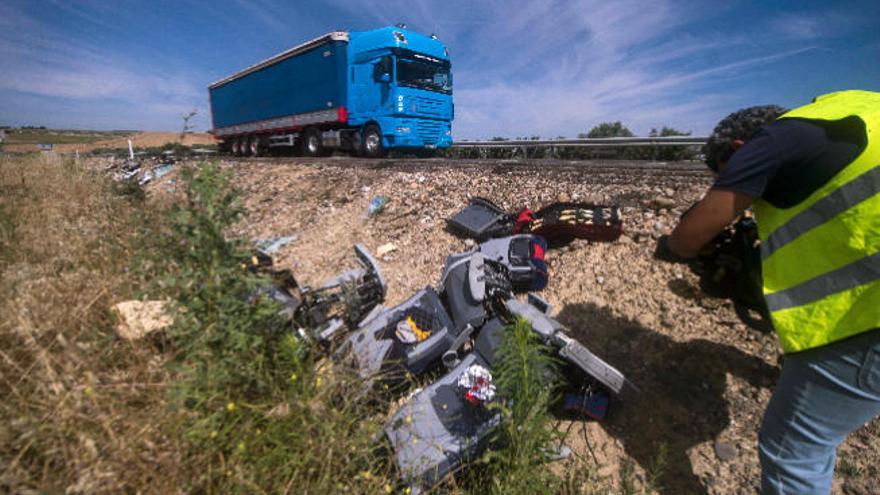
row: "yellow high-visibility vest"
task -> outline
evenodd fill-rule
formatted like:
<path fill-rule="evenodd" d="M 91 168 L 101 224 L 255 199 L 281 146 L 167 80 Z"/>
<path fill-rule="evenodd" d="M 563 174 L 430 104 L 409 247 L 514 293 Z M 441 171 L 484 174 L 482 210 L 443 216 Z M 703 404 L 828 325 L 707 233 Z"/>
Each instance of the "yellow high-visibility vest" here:
<path fill-rule="evenodd" d="M 773 323 L 785 352 L 796 352 L 817 347 L 880 327 L 880 93 L 856 90 L 833 93 L 819 97 L 812 103 L 788 112 L 779 118 L 796 118 L 817 121 L 835 121 L 855 116 L 864 123 L 866 146 L 856 158 L 806 199 L 789 208 L 778 208 L 761 199 L 755 202 L 755 212 L 761 243 L 763 290 Z"/>

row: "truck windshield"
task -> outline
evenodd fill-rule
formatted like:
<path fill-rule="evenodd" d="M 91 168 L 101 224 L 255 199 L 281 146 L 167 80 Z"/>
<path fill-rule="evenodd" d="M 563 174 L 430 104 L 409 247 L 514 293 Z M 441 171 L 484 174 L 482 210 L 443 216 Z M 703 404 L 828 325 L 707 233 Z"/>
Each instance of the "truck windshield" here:
<path fill-rule="evenodd" d="M 448 94 L 452 94 L 452 80 L 449 63 L 437 59 L 415 55 L 416 58 L 397 58 L 397 85 L 420 88 Z"/>

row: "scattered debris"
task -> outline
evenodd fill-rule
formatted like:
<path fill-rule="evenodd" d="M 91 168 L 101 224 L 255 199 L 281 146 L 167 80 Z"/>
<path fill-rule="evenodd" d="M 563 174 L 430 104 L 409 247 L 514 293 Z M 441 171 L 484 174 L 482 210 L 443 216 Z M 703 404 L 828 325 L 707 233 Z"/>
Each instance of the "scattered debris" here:
<path fill-rule="evenodd" d="M 131 300 L 116 304 L 113 308 L 121 322 L 116 326 L 117 335 L 122 339 L 131 341 L 141 339 L 150 334 L 164 329 L 173 323 L 173 319 L 166 311 L 167 301 L 147 301 Z"/>
<path fill-rule="evenodd" d="M 158 179 L 167 174 L 171 171 L 173 167 L 173 163 L 165 163 L 159 165 L 153 169 L 153 178 Z"/>
<path fill-rule="evenodd" d="M 389 253 L 397 250 L 397 246 L 392 243 L 387 243 L 378 247 L 376 251 L 376 256 L 381 257 Z"/>
<path fill-rule="evenodd" d="M 478 364 L 473 364 L 459 377 L 457 385 L 462 392 L 467 402 L 474 406 L 485 405 L 494 399 L 496 392 L 496 388 L 492 381 L 492 376 L 489 370 Z"/>
<path fill-rule="evenodd" d="M 734 459 L 738 454 L 738 449 L 734 446 L 728 443 L 722 442 L 716 442 L 714 445 L 714 449 L 715 453 L 719 460 L 723 462 L 728 462 Z"/>
<path fill-rule="evenodd" d="M 153 177 L 153 175 L 152 171 L 146 171 L 140 179 L 139 179 L 138 183 L 142 186 L 147 184 L 152 181 Z"/>
<path fill-rule="evenodd" d="M 387 196 L 374 196 L 370 202 L 368 209 L 368 216 L 373 216 L 383 211 L 385 207 L 390 200 Z"/>
<path fill-rule="evenodd" d="M 405 320 L 398 322 L 395 334 L 398 339 L 405 344 L 410 344 L 426 340 L 432 333 L 432 331 L 419 328 L 412 316 L 408 316 Z"/>
<path fill-rule="evenodd" d="M 657 196 L 646 202 L 646 207 L 652 208 L 656 210 L 665 209 L 671 209 L 676 206 L 676 202 L 673 198 L 661 196 Z"/>
<path fill-rule="evenodd" d="M 601 391 L 586 393 L 573 393 L 565 394 L 563 401 L 563 409 L 567 411 L 585 416 L 600 421 L 604 420 L 610 403 L 610 396 L 606 393 Z"/>
<path fill-rule="evenodd" d="M 339 273 L 316 288 L 299 284 L 289 269 L 276 269 L 272 256 L 258 249 L 249 262 L 248 269 L 255 272 L 268 274 L 272 280 L 271 286 L 261 288 L 258 292 L 269 296 L 280 304 L 282 315 L 298 329 L 300 337 L 328 345 L 336 339 L 346 326 L 352 329 L 384 301 L 386 285 L 375 261 L 362 245 L 356 245 L 354 249 L 359 267 Z"/>
<path fill-rule="evenodd" d="M 275 254 L 284 246 L 296 240 L 296 235 L 292 235 L 288 236 L 284 236 L 255 241 L 255 244 L 258 249 L 268 254 Z"/>

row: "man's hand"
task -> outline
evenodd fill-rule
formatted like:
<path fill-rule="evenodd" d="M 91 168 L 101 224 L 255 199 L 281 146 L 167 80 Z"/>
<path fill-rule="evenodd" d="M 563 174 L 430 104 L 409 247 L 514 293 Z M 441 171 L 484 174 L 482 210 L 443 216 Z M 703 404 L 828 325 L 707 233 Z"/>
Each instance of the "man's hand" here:
<path fill-rule="evenodd" d="M 668 245 L 670 236 L 664 235 L 658 239 L 653 256 L 656 259 L 667 262 L 676 263 L 684 263 L 688 261 L 688 259 L 680 257 L 671 250 Z"/>
<path fill-rule="evenodd" d="M 671 253 L 683 259 L 693 258 L 699 254 L 700 250 L 728 225 L 736 219 L 754 201 L 753 197 L 738 192 L 712 189 L 708 192 L 704 198 L 683 217 L 668 239 L 668 247 Z"/>

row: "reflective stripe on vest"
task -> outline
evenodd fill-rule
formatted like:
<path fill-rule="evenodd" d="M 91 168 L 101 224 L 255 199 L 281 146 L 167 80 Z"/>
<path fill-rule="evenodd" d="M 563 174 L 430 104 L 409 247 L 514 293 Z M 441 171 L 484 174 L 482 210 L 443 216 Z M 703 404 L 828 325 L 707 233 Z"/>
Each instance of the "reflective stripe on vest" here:
<path fill-rule="evenodd" d="M 783 246 L 794 240 L 801 235 L 835 217 L 850 208 L 870 198 L 880 190 L 880 167 L 875 167 L 848 183 L 838 188 L 809 208 L 803 211 L 770 234 L 762 244 L 761 255 L 763 261 Z"/>
<path fill-rule="evenodd" d="M 795 352 L 827 344 L 880 326 L 880 134 L 880 93 L 861 91 L 845 91 L 820 97 L 813 103 L 787 113 L 780 118 L 798 118 L 817 121 L 833 121 L 855 116 L 861 119 L 865 126 L 867 144 L 859 156 L 801 203 L 785 209 L 777 208 L 762 200 L 755 201 L 755 212 L 760 234 L 765 297 L 783 348 L 786 352 Z"/>

